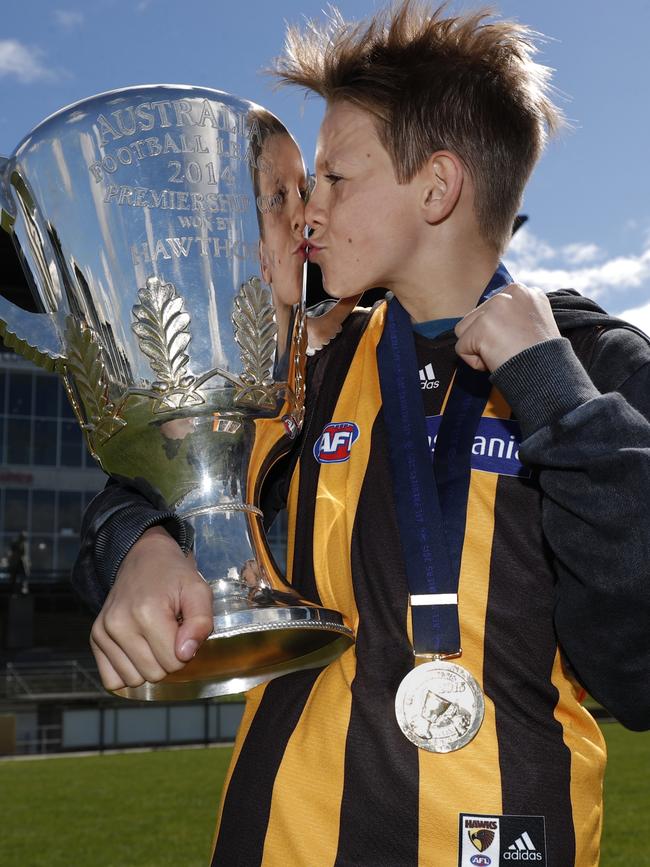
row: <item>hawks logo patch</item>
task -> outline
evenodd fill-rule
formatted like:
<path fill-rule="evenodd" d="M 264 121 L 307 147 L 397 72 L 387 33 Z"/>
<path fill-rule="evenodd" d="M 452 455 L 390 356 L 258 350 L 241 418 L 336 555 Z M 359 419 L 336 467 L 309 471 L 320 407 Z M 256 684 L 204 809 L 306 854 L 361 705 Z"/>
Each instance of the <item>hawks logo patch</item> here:
<path fill-rule="evenodd" d="M 508 867 L 514 861 L 534 862 L 537 867 L 547 867 L 545 816 L 493 815 L 482 815 L 461 813 L 459 817 L 459 830 L 458 867 Z"/>
<path fill-rule="evenodd" d="M 500 823 L 504 817 L 498 816 L 460 814 L 459 841 L 459 854 L 458 867 L 497 867 L 500 863 Z"/>
<path fill-rule="evenodd" d="M 352 446 L 359 436 L 359 427 L 353 422 L 330 422 L 324 427 L 322 432 L 314 444 L 313 453 L 317 461 L 321 463 L 334 463 L 345 462 L 349 460 Z"/>
<path fill-rule="evenodd" d="M 495 835 L 495 831 L 484 828 L 473 830 L 468 831 L 470 840 L 476 849 L 477 849 L 481 852 L 485 851 L 491 845 L 494 840 Z"/>

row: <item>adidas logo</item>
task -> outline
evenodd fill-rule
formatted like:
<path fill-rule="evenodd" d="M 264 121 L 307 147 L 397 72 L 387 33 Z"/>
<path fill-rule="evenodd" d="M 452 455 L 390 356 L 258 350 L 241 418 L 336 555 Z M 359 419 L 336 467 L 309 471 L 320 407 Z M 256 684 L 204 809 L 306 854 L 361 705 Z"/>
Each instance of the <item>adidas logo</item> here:
<path fill-rule="evenodd" d="M 427 363 L 425 367 L 419 370 L 419 374 L 421 387 L 422 390 L 429 390 L 438 388 L 440 384 L 438 378 L 437 380 L 431 363 Z"/>
<path fill-rule="evenodd" d="M 522 861 L 542 861 L 542 855 L 535 847 L 528 833 L 524 831 L 508 848 L 502 855 L 503 860 Z"/>

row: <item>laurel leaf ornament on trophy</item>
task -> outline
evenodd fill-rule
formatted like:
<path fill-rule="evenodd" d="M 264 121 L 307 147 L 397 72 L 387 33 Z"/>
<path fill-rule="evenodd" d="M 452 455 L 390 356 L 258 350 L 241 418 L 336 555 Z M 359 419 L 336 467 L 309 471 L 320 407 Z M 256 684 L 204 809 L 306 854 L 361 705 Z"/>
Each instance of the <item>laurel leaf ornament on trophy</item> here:
<path fill-rule="evenodd" d="M 102 444 L 126 424 L 125 420 L 117 417 L 114 404 L 110 401 L 109 386 L 102 358 L 101 347 L 91 330 L 83 326 L 72 317 L 68 317 L 64 334 L 64 339 L 67 352 L 65 362 L 61 365 L 67 392 L 83 428 L 87 432 L 89 444 L 94 456 L 96 446 Z M 81 415 L 72 382 L 75 384 L 81 403 L 85 409 L 86 422 Z"/>
<path fill-rule="evenodd" d="M 263 408 L 272 408 L 275 402 L 273 392 L 272 367 L 275 353 L 277 330 L 269 288 L 263 287 L 259 278 L 253 278 L 243 284 L 235 300 L 233 319 L 235 339 L 240 348 L 240 353 L 243 370 L 241 378 L 243 386 L 239 390 L 235 401 L 241 405 L 249 404 Z"/>
<path fill-rule="evenodd" d="M 146 287 L 138 292 L 140 302 L 131 309 L 136 322 L 131 326 L 138 339 L 141 350 L 150 360 L 150 366 L 159 378 L 152 383 L 152 389 L 163 395 L 156 409 L 203 403 L 200 392 L 190 389 L 196 378 L 186 373 L 190 356 L 185 352 L 191 340 L 189 327 L 190 317 L 184 308 L 184 299 L 177 294 L 173 283 L 162 284 L 158 278 L 148 278 Z"/>

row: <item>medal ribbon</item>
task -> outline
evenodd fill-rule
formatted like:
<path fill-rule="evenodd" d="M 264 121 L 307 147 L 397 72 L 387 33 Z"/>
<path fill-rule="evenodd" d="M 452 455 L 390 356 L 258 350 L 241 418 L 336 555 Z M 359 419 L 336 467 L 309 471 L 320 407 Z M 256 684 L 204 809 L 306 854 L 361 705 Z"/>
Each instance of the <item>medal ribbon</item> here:
<path fill-rule="evenodd" d="M 471 470 L 471 452 L 477 427 L 491 391 L 489 373 L 475 371 L 460 359 L 444 412 L 432 462 L 419 379 L 412 324 L 409 315 L 394 297 L 389 303 L 384 331 L 377 349 L 377 357 L 384 419 L 388 435 L 389 456 L 394 487 L 397 518 L 409 589 L 412 617 L 414 651 L 416 655 L 430 654 L 455 655 L 461 650 L 458 610 L 458 590 Z M 501 264 L 479 299 L 479 305 L 513 280 Z"/>

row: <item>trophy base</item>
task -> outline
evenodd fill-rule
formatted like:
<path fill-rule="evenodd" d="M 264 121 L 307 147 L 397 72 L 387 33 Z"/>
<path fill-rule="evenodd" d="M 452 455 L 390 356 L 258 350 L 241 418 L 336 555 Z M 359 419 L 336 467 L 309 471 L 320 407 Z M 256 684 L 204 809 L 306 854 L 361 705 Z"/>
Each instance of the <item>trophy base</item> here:
<path fill-rule="evenodd" d="M 353 632 L 344 622 L 340 613 L 318 606 L 290 606 L 240 610 L 227 615 L 214 616 L 213 632 L 201 646 L 195 657 L 180 670 L 155 683 L 146 682 L 137 687 L 126 687 L 112 692 L 118 696 L 139 701 L 186 701 L 211 698 L 244 692 L 271 679 L 300 670 L 325 666 L 339 656 L 355 642 Z"/>

